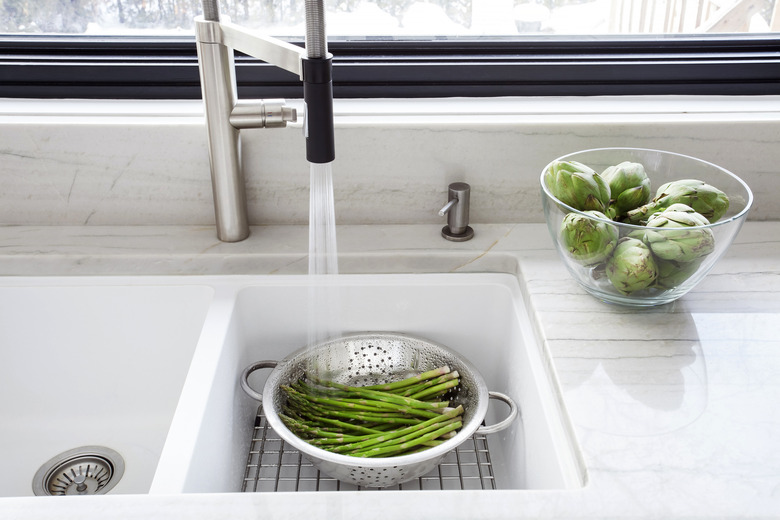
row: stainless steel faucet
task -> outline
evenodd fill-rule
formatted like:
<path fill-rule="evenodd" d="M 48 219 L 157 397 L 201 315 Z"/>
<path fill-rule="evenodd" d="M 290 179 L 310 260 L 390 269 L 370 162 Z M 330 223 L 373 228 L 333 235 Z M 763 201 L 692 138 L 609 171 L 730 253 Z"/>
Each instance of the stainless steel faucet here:
<path fill-rule="evenodd" d="M 303 93 L 306 116 L 304 127 L 306 136 L 307 158 L 310 162 L 321 163 L 331 162 L 335 158 L 333 130 L 332 87 L 332 56 L 328 54 L 324 28 L 324 8 L 322 0 L 306 0 L 306 47 L 302 48 L 275 38 L 252 33 L 228 21 L 220 20 L 217 0 L 203 0 L 203 16 L 196 18 L 196 33 L 201 85 L 205 111 L 217 232 L 218 239 L 227 242 L 241 241 L 249 235 L 245 184 L 242 171 L 239 130 L 250 128 L 285 127 L 287 122 L 295 122 L 297 118 L 296 110 L 285 105 L 284 100 L 277 99 L 257 100 L 237 100 L 233 50 L 237 50 L 298 75 L 304 84 Z"/>

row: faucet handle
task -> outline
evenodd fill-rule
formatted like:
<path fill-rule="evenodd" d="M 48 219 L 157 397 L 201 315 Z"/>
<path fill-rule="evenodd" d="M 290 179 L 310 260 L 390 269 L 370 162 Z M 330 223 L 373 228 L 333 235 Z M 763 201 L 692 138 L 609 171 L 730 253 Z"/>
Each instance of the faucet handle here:
<path fill-rule="evenodd" d="M 286 105 L 284 99 L 273 99 L 243 100 L 239 99 L 235 103 L 229 117 L 229 121 L 232 126 L 237 129 L 260 128 L 272 128 L 285 127 L 288 122 L 297 122 L 297 110 Z"/>
<path fill-rule="evenodd" d="M 266 122 L 265 126 L 268 128 L 277 127 L 285 127 L 288 122 L 297 122 L 297 111 L 295 108 L 287 106 L 283 99 L 265 99 L 265 114 Z"/>

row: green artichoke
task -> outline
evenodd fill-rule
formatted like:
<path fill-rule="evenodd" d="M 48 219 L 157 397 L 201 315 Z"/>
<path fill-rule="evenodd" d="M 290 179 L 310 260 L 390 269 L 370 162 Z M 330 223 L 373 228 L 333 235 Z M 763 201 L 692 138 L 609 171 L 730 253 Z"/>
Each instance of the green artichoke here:
<path fill-rule="evenodd" d="M 673 261 L 656 258 L 656 264 L 658 273 L 655 285 L 664 289 L 671 289 L 680 285 L 697 271 L 701 263 L 701 260 L 685 263 L 681 263 Z"/>
<path fill-rule="evenodd" d="M 546 185 L 550 191 L 557 199 L 573 208 L 581 211 L 594 210 L 605 213 L 609 205 L 610 193 L 608 184 L 602 179 L 600 175 L 589 167 L 576 161 L 554 161 L 546 171 L 544 175 Z"/>
<path fill-rule="evenodd" d="M 607 260 L 606 269 L 607 277 L 615 288 L 623 294 L 628 294 L 648 287 L 653 284 L 657 276 L 657 267 L 649 247 L 640 240 L 629 237 L 624 237 L 619 240 L 611 257 Z"/>
<path fill-rule="evenodd" d="M 711 229 L 699 227 L 708 225 L 709 221 L 690 207 L 683 204 L 673 204 L 664 211 L 652 215 L 648 220 L 645 232 L 644 241 L 656 256 L 662 259 L 682 263 L 692 262 L 709 254 L 714 250 L 715 240 Z"/>
<path fill-rule="evenodd" d="M 618 230 L 616 226 L 602 220 L 610 220 L 604 213 L 593 210 L 583 212 L 595 218 L 590 218 L 581 214 L 573 212 L 566 215 L 562 222 L 560 231 L 561 243 L 572 258 L 586 266 L 598 264 L 606 260 L 614 249 L 618 239 Z"/>
<path fill-rule="evenodd" d="M 612 202 L 609 208 L 614 208 L 614 212 L 618 217 L 649 202 L 652 196 L 651 192 L 650 181 L 642 164 L 626 161 L 614 166 L 610 166 L 602 172 L 601 176 L 609 184 Z"/>
<path fill-rule="evenodd" d="M 641 224 L 647 221 L 651 215 L 662 211 L 673 204 L 680 203 L 688 205 L 711 222 L 715 222 L 725 214 L 729 206 L 728 196 L 720 190 L 702 181 L 691 179 L 685 179 L 666 183 L 660 187 L 652 201 L 627 213 L 625 221 L 634 224 Z"/>

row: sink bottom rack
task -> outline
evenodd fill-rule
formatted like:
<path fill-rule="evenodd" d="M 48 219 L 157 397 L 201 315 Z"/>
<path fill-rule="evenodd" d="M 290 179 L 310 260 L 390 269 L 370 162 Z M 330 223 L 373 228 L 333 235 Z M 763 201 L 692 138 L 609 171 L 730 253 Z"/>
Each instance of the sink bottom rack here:
<path fill-rule="evenodd" d="M 350 491 L 416 490 L 464 490 L 497 489 L 486 435 L 476 435 L 446 455 L 438 467 L 422 477 L 388 488 L 367 488 L 341 482 L 321 473 L 295 449 L 283 441 L 268 424 L 260 406 L 255 421 L 242 488 L 243 492 Z"/>

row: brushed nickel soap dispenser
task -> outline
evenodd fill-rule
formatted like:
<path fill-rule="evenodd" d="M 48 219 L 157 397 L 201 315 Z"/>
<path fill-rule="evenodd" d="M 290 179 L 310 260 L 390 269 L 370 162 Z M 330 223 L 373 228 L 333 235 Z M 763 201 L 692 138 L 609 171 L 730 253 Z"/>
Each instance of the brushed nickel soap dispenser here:
<path fill-rule="evenodd" d="M 441 234 L 445 239 L 458 242 L 470 240 L 474 235 L 474 230 L 468 225 L 469 219 L 470 195 L 470 185 L 463 182 L 454 182 L 449 185 L 448 190 L 448 202 L 439 212 L 439 216 L 447 215 L 447 225 L 442 228 Z"/>

